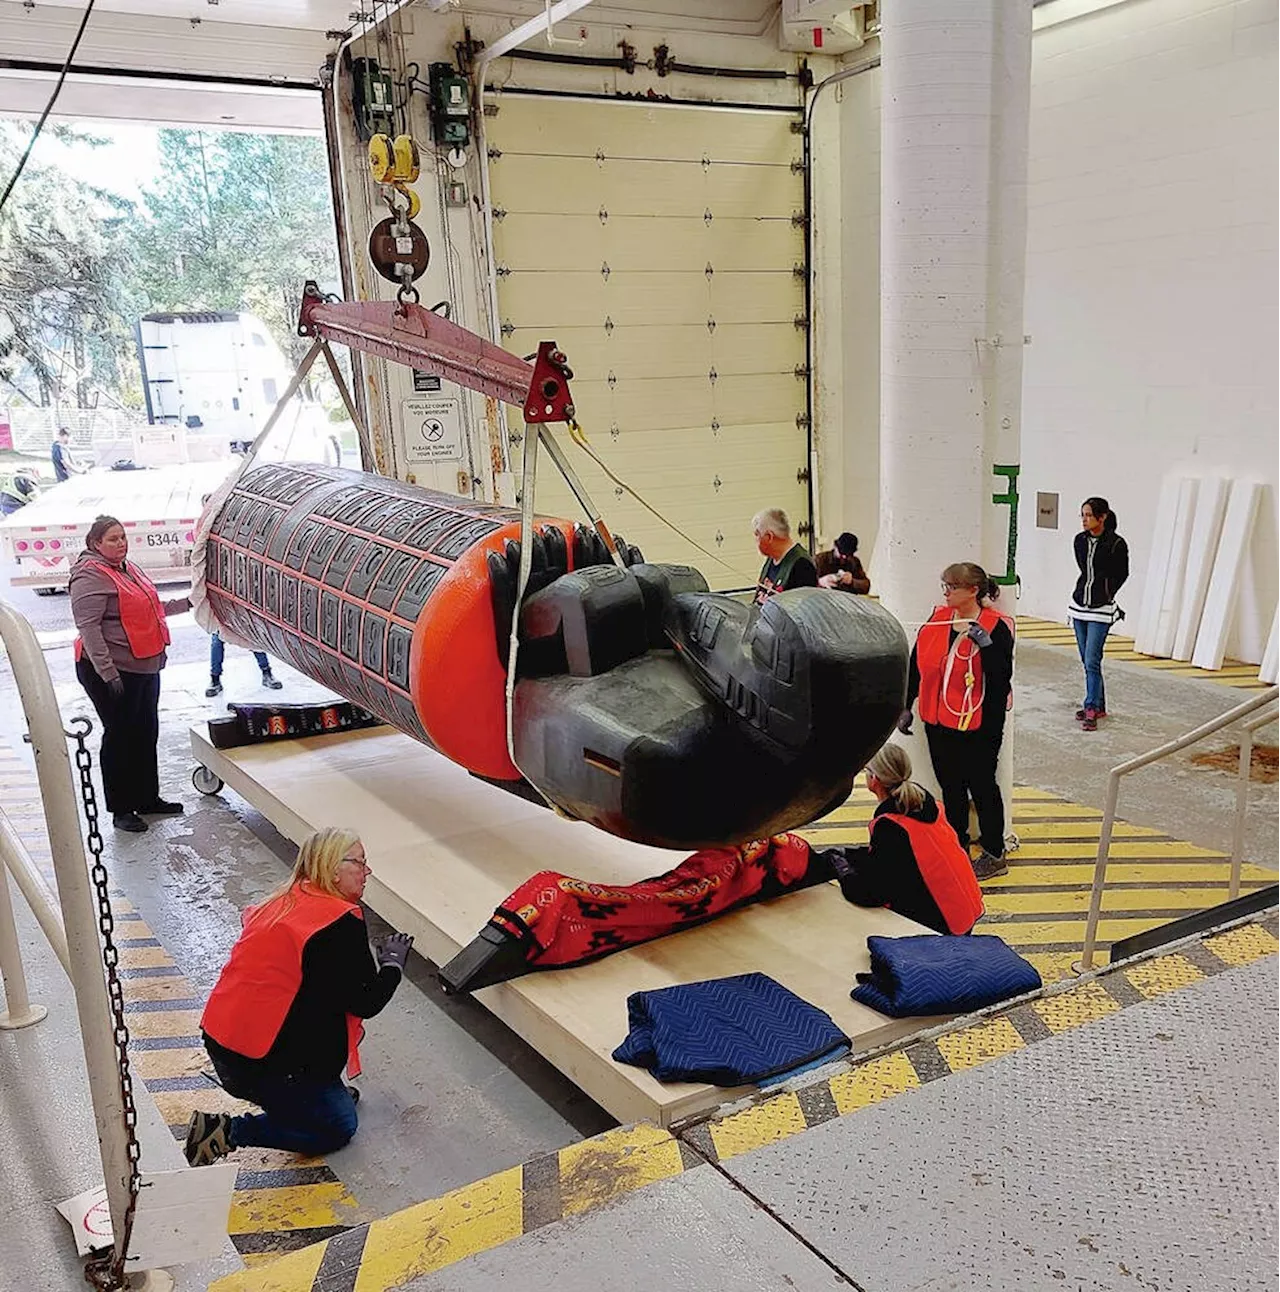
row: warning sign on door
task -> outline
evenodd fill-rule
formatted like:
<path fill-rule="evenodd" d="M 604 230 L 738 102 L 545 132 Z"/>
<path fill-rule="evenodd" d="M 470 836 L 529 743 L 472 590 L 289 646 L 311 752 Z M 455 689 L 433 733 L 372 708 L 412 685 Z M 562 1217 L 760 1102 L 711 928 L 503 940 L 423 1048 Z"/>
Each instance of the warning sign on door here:
<path fill-rule="evenodd" d="M 454 398 L 404 398 L 402 405 L 406 444 L 406 460 L 417 464 L 459 460 L 463 457 L 462 431 L 459 402 Z"/>

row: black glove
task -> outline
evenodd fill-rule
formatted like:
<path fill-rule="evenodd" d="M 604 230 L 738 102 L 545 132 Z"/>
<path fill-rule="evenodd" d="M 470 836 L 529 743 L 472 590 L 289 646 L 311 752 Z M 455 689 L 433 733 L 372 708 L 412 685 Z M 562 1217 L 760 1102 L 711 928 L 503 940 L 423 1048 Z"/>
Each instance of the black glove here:
<path fill-rule="evenodd" d="M 410 935 L 403 933 L 393 933 L 384 938 L 376 947 L 375 956 L 380 968 L 393 966 L 403 972 L 414 938 Z"/>
<path fill-rule="evenodd" d="M 897 729 L 901 734 L 907 735 L 911 734 L 913 717 L 912 710 L 908 707 L 902 711 L 899 718 L 896 723 Z"/>
<path fill-rule="evenodd" d="M 106 682 L 110 697 L 116 702 L 124 698 L 124 685 L 121 678 L 118 676 Z"/>
<path fill-rule="evenodd" d="M 992 645 L 992 638 L 990 634 L 977 620 L 970 622 L 967 635 L 981 649 Z"/>

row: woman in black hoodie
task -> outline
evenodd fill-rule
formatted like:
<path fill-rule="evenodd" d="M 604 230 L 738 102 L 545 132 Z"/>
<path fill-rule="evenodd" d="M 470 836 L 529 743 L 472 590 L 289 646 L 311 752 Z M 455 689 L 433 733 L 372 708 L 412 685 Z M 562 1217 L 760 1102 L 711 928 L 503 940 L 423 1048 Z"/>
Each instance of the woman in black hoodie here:
<path fill-rule="evenodd" d="M 1080 572 L 1069 607 L 1068 618 L 1072 622 L 1085 675 L 1085 698 L 1075 716 L 1085 731 L 1096 731 L 1098 719 L 1106 716 L 1105 686 L 1102 671 L 1102 662 L 1106 638 L 1112 625 L 1124 615 L 1115 602 L 1116 595 L 1129 576 L 1129 555 L 1126 541 L 1118 534 L 1116 518 L 1105 498 L 1095 496 L 1085 499 L 1081 507 L 1082 530 L 1074 539 L 1074 555 Z"/>

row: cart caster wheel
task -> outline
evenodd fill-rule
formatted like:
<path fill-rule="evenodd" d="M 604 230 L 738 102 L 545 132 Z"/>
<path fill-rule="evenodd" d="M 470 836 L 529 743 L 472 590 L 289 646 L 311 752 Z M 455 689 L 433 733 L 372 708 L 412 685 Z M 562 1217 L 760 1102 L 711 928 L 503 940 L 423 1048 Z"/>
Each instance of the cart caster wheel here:
<path fill-rule="evenodd" d="M 194 788 L 203 795 L 217 795 L 224 787 L 224 781 L 207 768 L 201 765 L 194 770 L 191 778 Z"/>

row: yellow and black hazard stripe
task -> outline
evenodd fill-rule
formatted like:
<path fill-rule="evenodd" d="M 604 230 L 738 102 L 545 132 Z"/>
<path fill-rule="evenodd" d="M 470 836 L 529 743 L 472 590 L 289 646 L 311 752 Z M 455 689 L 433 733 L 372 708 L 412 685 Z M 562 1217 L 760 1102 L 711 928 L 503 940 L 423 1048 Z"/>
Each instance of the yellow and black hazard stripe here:
<path fill-rule="evenodd" d="M 203 1001 L 124 893 L 116 889 L 111 898 L 128 1029 L 130 1061 L 135 1078 L 141 1079 L 176 1138 L 184 1139 L 192 1110 L 243 1112 L 251 1106 L 231 1098 L 205 1073 L 211 1070 L 198 1027 Z M 282 1254 L 333 1236 L 364 1218 L 354 1198 L 325 1161 L 268 1149 L 241 1149 L 234 1159 L 239 1168 L 229 1218 L 229 1235 L 247 1265 L 273 1260 Z M 55 884 L 39 787 L 28 764 L 11 750 L 0 745 L 0 807 L 51 885 Z"/>
<path fill-rule="evenodd" d="M 1103 813 L 1033 787 L 1014 788 L 1010 823 L 1020 845 L 1008 855 L 1009 874 L 983 883 L 985 910 L 979 931 L 997 935 L 1036 966 L 1047 983 L 1069 976 L 1082 944 Z M 1216 905 L 1226 899 L 1231 860 L 1225 853 L 1185 842 L 1148 827 L 1117 820 L 1114 827 L 1108 881 L 1099 929 L 1099 949 L 1104 953 L 1111 943 Z M 816 846 L 865 843 L 875 799 L 860 785 L 845 805 L 801 832 Z M 1276 882 L 1276 871 L 1248 863 L 1242 868 L 1242 895 Z"/>
<path fill-rule="evenodd" d="M 645 1186 L 730 1159 L 919 1088 L 928 1083 L 979 1066 L 1147 1000 L 1277 952 L 1276 917 L 1272 915 L 1155 958 L 1126 966 L 990 1015 L 843 1068 L 835 1074 L 795 1090 L 760 1097 L 748 1106 L 668 1131 L 645 1123 L 613 1130 L 345 1232 L 260 1268 L 235 1273 L 211 1284 L 209 1292 L 385 1292 L 565 1218 L 580 1215 Z"/>
<path fill-rule="evenodd" d="M 1178 661 L 1144 654 L 1134 650 L 1134 639 L 1116 634 L 1114 630 L 1108 634 L 1104 650 L 1104 659 L 1139 664 L 1178 677 L 1210 681 L 1237 689 L 1256 690 L 1266 689 L 1270 684 L 1259 680 L 1259 665 L 1226 658 L 1217 670 L 1199 668 L 1187 661 Z M 1017 640 L 1068 648 L 1074 652 L 1078 649 L 1074 631 L 1070 625 L 1028 616 L 1016 616 Z"/>

